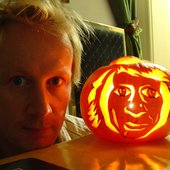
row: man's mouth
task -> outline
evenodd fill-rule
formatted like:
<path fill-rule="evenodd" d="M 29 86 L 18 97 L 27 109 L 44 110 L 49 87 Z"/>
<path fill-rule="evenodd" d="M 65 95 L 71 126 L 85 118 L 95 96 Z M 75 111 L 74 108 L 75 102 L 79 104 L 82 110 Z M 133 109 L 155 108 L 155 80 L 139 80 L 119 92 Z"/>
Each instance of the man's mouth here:
<path fill-rule="evenodd" d="M 44 135 L 44 137 L 49 135 L 50 133 L 51 135 L 52 129 L 51 127 L 24 127 L 23 129 L 25 133 L 29 135 L 29 136 L 36 137 L 43 137 Z"/>

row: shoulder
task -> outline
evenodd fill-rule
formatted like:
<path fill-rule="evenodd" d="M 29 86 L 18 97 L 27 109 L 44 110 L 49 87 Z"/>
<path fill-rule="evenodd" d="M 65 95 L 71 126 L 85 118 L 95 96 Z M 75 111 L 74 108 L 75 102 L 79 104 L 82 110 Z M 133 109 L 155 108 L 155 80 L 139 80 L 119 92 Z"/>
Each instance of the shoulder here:
<path fill-rule="evenodd" d="M 85 136 L 92 133 L 86 125 L 83 119 L 72 115 L 66 114 L 59 136 L 59 140 L 60 142 L 65 141 L 66 141 L 78 138 L 84 136 Z"/>

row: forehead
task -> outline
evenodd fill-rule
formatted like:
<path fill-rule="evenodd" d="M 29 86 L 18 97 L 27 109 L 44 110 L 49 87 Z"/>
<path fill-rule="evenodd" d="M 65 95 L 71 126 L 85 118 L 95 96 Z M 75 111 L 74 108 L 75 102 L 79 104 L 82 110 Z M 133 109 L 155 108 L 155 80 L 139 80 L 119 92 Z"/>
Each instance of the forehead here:
<path fill-rule="evenodd" d="M 141 74 L 131 74 L 127 72 L 122 72 L 118 74 L 115 74 L 114 79 L 114 84 L 119 84 L 123 83 L 130 84 L 137 86 L 141 86 L 144 85 L 149 84 L 153 86 L 158 86 L 160 85 L 160 81 L 157 80 L 149 76 L 149 75 L 148 73 L 148 77 L 144 76 Z"/>
<path fill-rule="evenodd" d="M 41 30 L 38 28 L 19 23 L 11 23 L 9 24 L 4 26 L 3 36 L 2 38 L 2 42 L 0 46 L 0 65 L 1 69 L 6 69 L 6 67 L 10 68 L 25 67 L 23 68 L 33 67 L 41 69 L 56 67 L 61 67 L 66 65 L 70 66 L 71 62 L 72 62 L 73 54 L 72 46 L 67 35 L 68 34 L 62 33 L 64 34 L 59 34 L 55 36 L 45 31 Z"/>
<path fill-rule="evenodd" d="M 46 29 L 47 30 L 42 30 L 40 26 L 33 26 L 17 22 L 12 22 L 7 24 L 6 23 L 3 27 L 2 36 L 2 42 L 0 45 L 1 47 L 5 47 L 5 45 L 11 46 L 14 47 L 18 47 L 17 43 L 21 45 L 23 44 L 26 46 L 32 46 L 31 42 L 33 42 L 37 41 L 36 47 L 40 47 L 43 43 L 46 43 L 50 45 L 50 46 L 54 46 L 56 42 L 59 42 L 64 45 L 70 46 L 71 44 L 67 34 L 63 32 L 62 34 L 61 32 L 57 34 L 57 32 L 55 35 Z M 48 43 L 46 42 L 50 42 Z M 28 41 L 25 41 L 26 40 Z"/>

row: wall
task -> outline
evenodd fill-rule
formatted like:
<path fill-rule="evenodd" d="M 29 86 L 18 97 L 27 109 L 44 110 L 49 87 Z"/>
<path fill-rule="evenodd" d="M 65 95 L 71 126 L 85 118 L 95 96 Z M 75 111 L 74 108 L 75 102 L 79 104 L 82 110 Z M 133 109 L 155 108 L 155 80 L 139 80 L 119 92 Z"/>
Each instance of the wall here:
<path fill-rule="evenodd" d="M 155 63 L 163 66 L 170 70 L 170 18 L 170 0 L 161 0 L 163 1 L 157 0 L 137 0 L 138 6 L 138 16 L 140 21 L 140 25 L 143 29 L 143 31 L 141 34 L 142 45 L 144 58 L 149 60 Z"/>
<path fill-rule="evenodd" d="M 146 59 L 163 66 L 170 70 L 170 14 L 170 0 L 137 0 L 138 12 L 137 10 L 139 21 L 140 19 L 139 25 L 143 30 L 141 34 L 139 35 L 141 36 L 143 55 L 144 59 Z M 106 0 L 70 0 L 70 1 L 69 5 L 79 13 L 83 18 L 88 20 L 107 24 L 116 26 L 116 23 L 113 17 L 110 9 L 108 4 Z"/>
<path fill-rule="evenodd" d="M 70 0 L 69 6 L 70 5 L 71 9 L 72 8 L 80 14 L 83 18 L 88 20 L 93 21 L 110 25 L 115 25 L 115 21 L 112 15 L 111 11 L 107 2 L 107 0 L 74 0 Z"/>
<path fill-rule="evenodd" d="M 152 36 L 151 34 L 152 40 L 152 44 L 153 58 L 153 62 L 161 65 L 165 67 L 169 70 L 170 70 L 170 0 L 162 0 L 160 4 L 160 0 L 150 0 L 151 22 L 151 30 Z"/>

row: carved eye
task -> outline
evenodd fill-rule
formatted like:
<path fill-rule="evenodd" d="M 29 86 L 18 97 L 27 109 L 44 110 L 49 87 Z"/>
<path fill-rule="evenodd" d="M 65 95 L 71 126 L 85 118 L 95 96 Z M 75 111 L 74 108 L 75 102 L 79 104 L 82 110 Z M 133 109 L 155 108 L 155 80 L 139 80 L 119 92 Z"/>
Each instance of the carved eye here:
<path fill-rule="evenodd" d="M 142 93 L 143 95 L 150 98 L 156 98 L 160 96 L 158 92 L 156 90 L 149 87 L 144 89 L 143 88 Z"/>
<path fill-rule="evenodd" d="M 122 86 L 118 88 L 114 91 L 114 92 L 118 95 L 122 97 L 124 97 L 130 94 L 131 92 L 129 88 Z"/>

